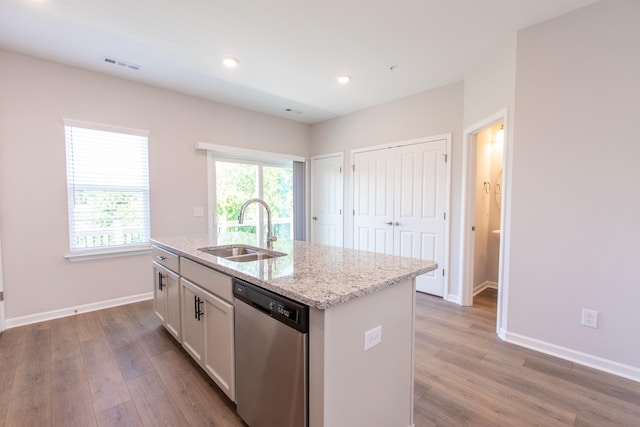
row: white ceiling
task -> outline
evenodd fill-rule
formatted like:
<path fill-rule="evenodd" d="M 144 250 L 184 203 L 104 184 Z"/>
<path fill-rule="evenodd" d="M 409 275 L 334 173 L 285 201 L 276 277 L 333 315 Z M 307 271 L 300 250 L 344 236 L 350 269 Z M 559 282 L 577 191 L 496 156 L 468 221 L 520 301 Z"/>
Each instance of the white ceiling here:
<path fill-rule="evenodd" d="M 314 123 L 460 80 L 518 30 L 594 2 L 588 0 L 0 0 L 0 47 L 217 101 L 306 123 Z M 241 64 L 233 70 L 222 67 L 221 60 L 226 54 L 239 58 Z M 105 63 L 104 56 L 140 66 L 140 70 Z M 337 85 L 336 75 L 346 72 L 354 77 L 348 85 Z"/>

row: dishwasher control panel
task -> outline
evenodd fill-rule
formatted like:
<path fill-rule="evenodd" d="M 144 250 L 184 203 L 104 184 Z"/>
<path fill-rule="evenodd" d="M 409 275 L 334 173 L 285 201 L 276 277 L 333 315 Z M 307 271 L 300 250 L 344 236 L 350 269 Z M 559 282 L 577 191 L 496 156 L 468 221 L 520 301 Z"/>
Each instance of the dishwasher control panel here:
<path fill-rule="evenodd" d="M 305 305 L 257 286 L 238 278 L 233 278 L 233 293 L 235 297 L 267 315 L 276 319 L 299 331 L 304 333 L 308 332 L 308 326 L 309 308 Z"/>

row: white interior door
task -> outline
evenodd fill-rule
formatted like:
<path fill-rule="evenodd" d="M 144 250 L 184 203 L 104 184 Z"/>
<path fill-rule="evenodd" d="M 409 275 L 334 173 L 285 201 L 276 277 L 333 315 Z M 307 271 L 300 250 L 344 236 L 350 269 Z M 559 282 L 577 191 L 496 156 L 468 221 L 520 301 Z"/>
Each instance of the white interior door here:
<path fill-rule="evenodd" d="M 311 209 L 312 214 L 311 229 L 311 242 L 316 243 L 335 246 L 343 246 L 343 153 L 333 155 L 313 157 L 311 161 L 311 182 L 312 186 Z"/>
<path fill-rule="evenodd" d="M 444 262 L 444 254 L 446 199 L 446 139 L 419 144 L 406 146 L 399 148 L 397 161 L 399 166 L 396 175 L 394 196 L 395 200 L 394 223 L 394 253 L 403 256 L 423 259 L 434 260 L 438 263 L 439 268 L 416 278 L 416 287 L 419 291 L 443 297 L 444 287 L 444 277 L 442 273 Z"/>
<path fill-rule="evenodd" d="M 446 257 L 447 167 L 447 138 L 425 142 L 414 142 L 391 148 L 374 148 L 368 151 L 361 151 L 353 154 L 354 167 L 353 180 L 354 215 L 354 248 L 436 261 L 439 268 L 416 279 L 416 290 L 443 297 L 445 282 L 443 272 Z"/>
<path fill-rule="evenodd" d="M 355 249 L 365 250 L 383 253 L 392 254 L 394 250 L 393 241 L 393 212 L 394 208 L 393 191 L 393 177 L 394 162 L 392 149 L 381 149 L 355 153 L 353 157 L 354 164 L 353 183 L 354 228 L 353 245 Z"/>

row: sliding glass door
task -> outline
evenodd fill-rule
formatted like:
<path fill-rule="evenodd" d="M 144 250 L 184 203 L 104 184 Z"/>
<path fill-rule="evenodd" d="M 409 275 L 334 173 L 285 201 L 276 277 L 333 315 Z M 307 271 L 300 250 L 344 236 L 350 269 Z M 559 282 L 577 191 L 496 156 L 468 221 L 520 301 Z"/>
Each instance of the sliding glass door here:
<path fill-rule="evenodd" d="M 245 201 L 254 198 L 259 198 L 267 202 L 271 209 L 274 234 L 280 239 L 293 239 L 293 169 L 291 163 L 278 164 L 253 161 L 222 159 L 216 159 L 214 163 L 215 175 L 214 197 L 215 215 L 213 222 L 216 233 L 221 234 L 234 232 L 242 242 L 261 246 L 264 245 L 266 233 L 266 213 L 260 204 L 251 204 L 245 214 L 245 219 L 243 225 L 238 223 L 240 208 Z"/>

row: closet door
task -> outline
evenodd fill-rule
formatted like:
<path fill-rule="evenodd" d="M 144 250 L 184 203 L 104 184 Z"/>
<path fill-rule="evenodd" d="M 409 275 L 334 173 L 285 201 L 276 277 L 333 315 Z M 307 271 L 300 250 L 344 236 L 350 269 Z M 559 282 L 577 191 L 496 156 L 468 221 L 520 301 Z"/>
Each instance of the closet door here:
<path fill-rule="evenodd" d="M 343 246 L 343 155 L 341 154 L 313 157 L 311 161 L 312 186 L 311 209 L 312 216 L 311 227 L 311 242 L 334 246 Z"/>
<path fill-rule="evenodd" d="M 394 250 L 393 239 L 393 205 L 394 156 L 392 148 L 354 153 L 353 188 L 354 226 L 353 247 L 357 249 L 392 254 Z"/>
<path fill-rule="evenodd" d="M 445 259 L 447 174 L 446 169 L 447 139 L 402 145 L 391 148 L 373 148 L 369 151 L 356 152 L 353 156 L 355 168 L 353 174 L 354 232 L 354 248 L 408 257 L 432 260 L 438 262 L 438 269 L 416 278 L 416 290 L 439 296 L 444 295 L 444 281 L 443 268 Z"/>
<path fill-rule="evenodd" d="M 434 260 L 440 265 L 438 269 L 417 277 L 416 282 L 417 290 L 440 296 L 443 295 L 444 280 L 442 273 L 444 257 L 446 186 L 446 140 L 435 141 L 396 148 L 396 172 L 394 182 L 394 254 L 415 258 Z"/>

